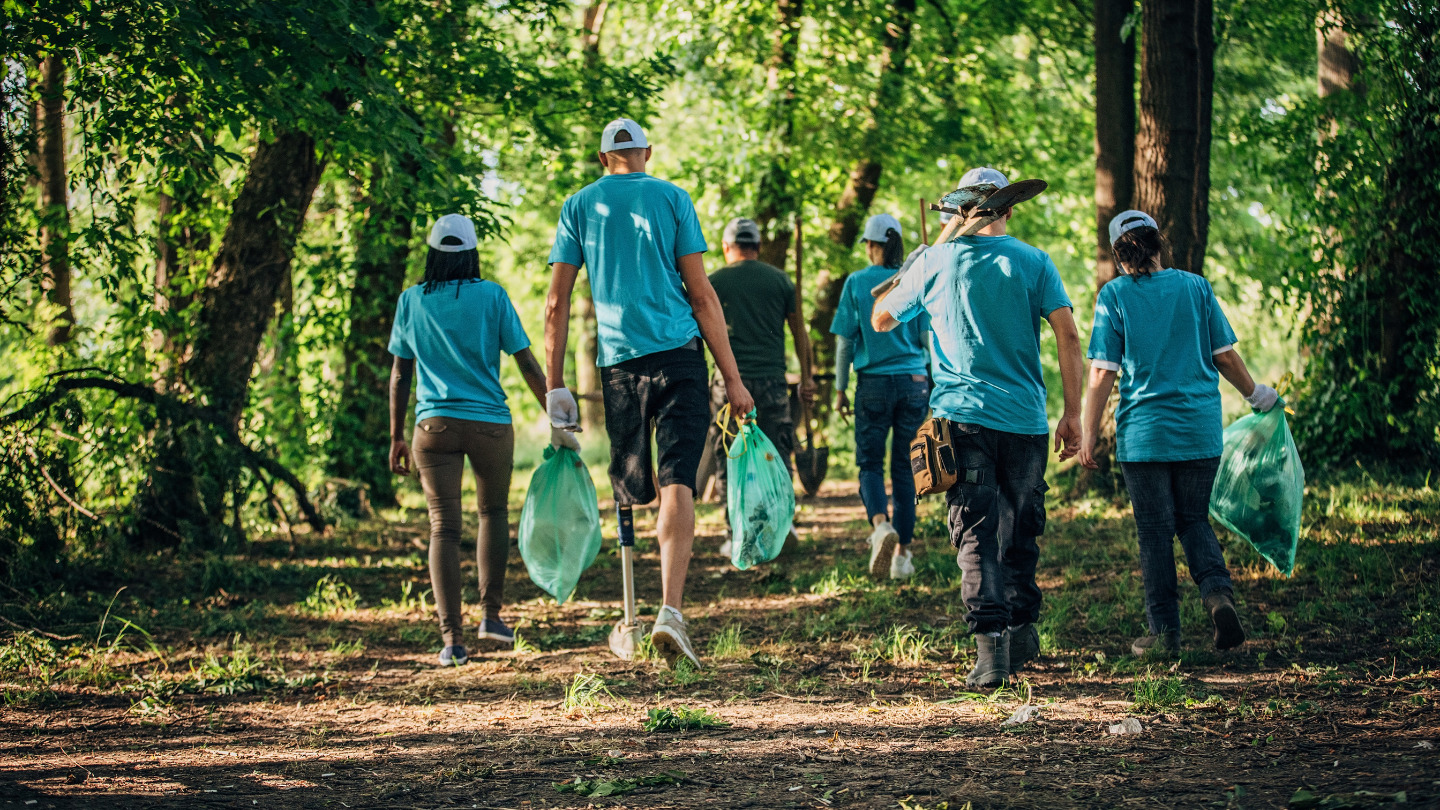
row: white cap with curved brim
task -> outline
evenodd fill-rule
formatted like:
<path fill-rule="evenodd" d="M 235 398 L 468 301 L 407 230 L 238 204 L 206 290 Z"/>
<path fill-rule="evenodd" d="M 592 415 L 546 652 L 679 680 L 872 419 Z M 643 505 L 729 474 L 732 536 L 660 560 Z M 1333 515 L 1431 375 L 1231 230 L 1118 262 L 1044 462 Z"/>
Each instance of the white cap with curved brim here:
<path fill-rule="evenodd" d="M 978 167 L 971 169 L 964 174 L 957 185 L 957 188 L 962 188 L 987 184 L 993 185 L 997 189 L 1006 187 L 1010 184 L 1005 175 L 998 170 L 988 167 Z"/>
<path fill-rule="evenodd" d="M 894 229 L 897 233 L 902 233 L 902 229 L 898 219 L 887 213 L 870 216 L 865 225 L 861 238 L 868 241 L 883 243 L 887 242 L 887 230 Z"/>
<path fill-rule="evenodd" d="M 473 222 L 466 216 L 452 213 L 441 216 L 432 227 L 427 242 L 430 247 L 441 252 L 460 252 L 477 248 L 478 240 Z M 443 244 L 445 237 L 453 237 L 459 240 L 459 244 Z"/>
<path fill-rule="evenodd" d="M 627 118 L 619 118 L 606 125 L 603 131 L 600 152 L 607 153 L 620 149 L 645 148 L 649 146 L 645 132 L 637 122 Z M 629 139 L 616 140 L 617 135 L 622 132 L 629 134 Z"/>
<path fill-rule="evenodd" d="M 1144 212 L 1137 210 L 1127 210 L 1116 215 L 1110 222 L 1108 228 L 1111 246 L 1126 232 L 1142 227 L 1150 227 L 1158 230 L 1158 224 L 1151 216 Z"/>

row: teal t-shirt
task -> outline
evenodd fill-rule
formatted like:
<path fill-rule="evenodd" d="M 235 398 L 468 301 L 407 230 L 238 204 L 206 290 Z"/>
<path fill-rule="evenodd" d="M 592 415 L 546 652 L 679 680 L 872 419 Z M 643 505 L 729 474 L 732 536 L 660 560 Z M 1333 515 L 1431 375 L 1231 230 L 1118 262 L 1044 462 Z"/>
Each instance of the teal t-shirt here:
<path fill-rule="evenodd" d="M 851 341 L 854 349 L 853 366 L 858 373 L 883 375 L 917 375 L 926 373 L 926 357 L 925 343 L 928 326 L 925 318 L 916 319 L 889 332 L 876 332 L 871 325 L 871 314 L 875 300 L 870 290 L 894 275 L 895 269 L 874 265 L 848 275 L 829 332 Z"/>
<path fill-rule="evenodd" d="M 904 323 L 928 312 L 934 337 L 935 364 L 931 411 L 950 420 L 1017 434 L 1048 434 L 1046 395 L 1040 359 L 1041 320 L 1057 309 L 1072 306 L 1055 266 L 1046 253 L 1011 236 L 968 236 L 929 249 L 912 266 L 899 285 L 883 302 L 892 316 Z"/>
<path fill-rule="evenodd" d="M 512 355 L 529 347 L 530 341 L 505 290 L 494 282 L 475 279 L 445 283 L 427 295 L 422 284 L 403 290 L 397 304 L 388 351 L 397 357 L 415 360 L 417 383 L 416 420 L 439 416 L 494 423 L 510 424 L 511 416 L 499 378 L 500 351 Z"/>
<path fill-rule="evenodd" d="M 689 195 L 677 186 L 642 173 L 607 175 L 568 198 L 563 206 L 548 261 L 586 267 L 596 310 L 599 366 L 609 367 L 630 359 L 678 348 L 701 335 L 678 270 L 677 258 L 708 249 Z"/>
<path fill-rule="evenodd" d="M 1098 297 L 1087 357 L 1105 367 L 1120 367 L 1120 402 L 1117 412 L 1117 458 L 1121 461 L 1181 461 L 1221 456 L 1222 446 L 1222 411 L 1214 353 L 1236 343 L 1235 335 L 1208 281 L 1199 275 L 1170 268 L 1147 276 L 1124 275 L 1104 285 Z"/>

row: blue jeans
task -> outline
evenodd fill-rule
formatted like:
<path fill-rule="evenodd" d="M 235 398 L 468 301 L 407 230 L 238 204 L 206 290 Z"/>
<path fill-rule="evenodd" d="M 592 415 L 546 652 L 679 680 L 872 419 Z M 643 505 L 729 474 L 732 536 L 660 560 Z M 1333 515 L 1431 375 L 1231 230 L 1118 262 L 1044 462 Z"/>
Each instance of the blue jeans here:
<path fill-rule="evenodd" d="M 1209 502 L 1220 459 L 1214 458 L 1173 462 L 1121 462 L 1127 487 L 1131 495 L 1139 541 L 1139 552 L 1145 590 L 1147 619 L 1151 633 L 1180 629 L 1180 614 L 1173 542 L 1178 533 L 1192 578 L 1199 588 L 1202 599 L 1218 590 L 1231 591 L 1231 579 L 1219 544 L 1208 519 Z"/>
<path fill-rule="evenodd" d="M 892 431 L 894 435 L 890 454 L 891 486 L 894 500 L 893 523 L 902 545 L 909 544 L 913 538 L 915 519 L 915 489 L 909 461 L 909 445 L 927 415 L 929 406 L 929 382 L 923 375 L 873 375 L 861 373 L 858 377 L 855 407 L 856 462 L 859 469 L 860 494 L 869 518 L 891 515 L 885 485 L 886 440 Z"/>

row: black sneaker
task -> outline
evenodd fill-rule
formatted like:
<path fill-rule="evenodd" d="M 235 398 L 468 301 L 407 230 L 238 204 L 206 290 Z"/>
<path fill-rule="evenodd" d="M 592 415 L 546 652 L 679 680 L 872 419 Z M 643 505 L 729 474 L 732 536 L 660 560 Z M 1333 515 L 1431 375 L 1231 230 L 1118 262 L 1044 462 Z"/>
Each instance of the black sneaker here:
<path fill-rule="evenodd" d="M 994 688 L 1006 685 L 1010 670 L 1010 637 L 1008 631 L 995 636 L 980 633 L 975 635 L 977 654 L 977 660 L 966 680 L 966 686 L 984 688 Z"/>
<path fill-rule="evenodd" d="M 1227 590 L 1213 592 L 1203 599 L 1203 603 L 1212 620 L 1214 627 L 1214 645 L 1217 650 L 1227 650 L 1240 646 L 1247 639 L 1240 623 L 1231 592 Z"/>
<path fill-rule="evenodd" d="M 1032 623 L 1009 627 L 1010 645 L 1009 655 L 1010 659 L 1010 671 L 1012 675 L 1019 672 L 1023 667 L 1037 657 L 1040 650 L 1038 632 Z"/>
<path fill-rule="evenodd" d="M 1143 657 L 1174 658 L 1179 656 L 1180 650 L 1180 634 L 1178 630 L 1170 629 L 1164 629 L 1157 633 L 1153 633 L 1133 640 L 1131 648 L 1133 654 Z"/>
<path fill-rule="evenodd" d="M 481 624 L 478 635 L 480 640 L 479 649 L 492 651 L 507 650 L 513 650 L 515 642 L 514 632 L 501 620 L 497 618 L 486 618 Z"/>

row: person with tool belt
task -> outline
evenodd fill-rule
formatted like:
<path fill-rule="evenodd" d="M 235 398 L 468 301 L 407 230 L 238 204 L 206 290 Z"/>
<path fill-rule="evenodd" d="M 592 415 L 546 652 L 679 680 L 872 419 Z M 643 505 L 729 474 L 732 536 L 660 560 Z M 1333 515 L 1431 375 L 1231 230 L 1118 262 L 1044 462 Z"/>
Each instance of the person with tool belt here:
<path fill-rule="evenodd" d="M 755 400 L 757 426 L 773 444 L 789 470 L 795 443 L 795 432 L 786 379 L 785 328 L 787 324 L 793 336 L 800 370 L 799 396 L 808 404 L 815 392 L 808 329 L 796 304 L 796 285 L 779 269 L 759 260 L 761 233 L 758 224 L 749 218 L 735 218 L 725 227 L 721 247 L 727 265 L 708 276 L 723 308 L 729 340 L 742 381 Z M 728 401 L 724 377 L 716 373 L 711 379 L 710 398 L 712 416 Z M 713 424 L 710 431 L 718 460 L 725 455 L 722 432 Z M 722 461 L 716 465 L 716 476 L 723 492 L 727 465 Z M 792 528 L 782 553 L 798 548 L 798 538 Z M 730 557 L 729 527 L 726 539 L 719 552 Z"/>
<path fill-rule="evenodd" d="M 861 235 L 871 265 L 847 276 L 830 329 L 836 337 L 836 410 L 846 416 L 852 411 L 847 389 L 852 363 L 858 376 L 854 411 L 856 458 L 861 498 L 871 523 L 869 571 L 873 578 L 906 579 L 915 573 L 910 549 L 915 523 L 915 490 L 908 459 L 908 446 L 928 411 L 929 386 L 926 345 L 928 327 L 923 316 L 885 333 L 871 328 L 868 315 L 873 305 L 872 287 L 896 273 L 905 257 L 899 220 L 888 213 L 870 216 Z M 886 442 L 893 432 L 890 457 L 893 518 L 885 485 Z"/>
<path fill-rule="evenodd" d="M 1042 597 L 1033 577 L 1038 557 L 1037 539 L 1045 527 L 1044 493 L 1048 427 L 1045 389 L 1040 360 L 1040 322 L 1047 319 L 1056 336 L 1064 395 L 1064 412 L 1056 427 L 1055 448 L 1063 461 L 1079 450 L 1081 391 L 1084 364 L 1071 303 L 1049 255 L 1005 233 L 1013 206 L 1038 194 L 1044 183 L 1023 180 L 1010 192 L 1007 177 L 991 167 L 968 171 L 954 194 L 972 201 L 959 212 L 974 231 L 922 252 L 892 290 L 876 300 L 871 319 L 875 330 L 888 331 L 928 314 L 933 336 L 935 388 L 929 401 L 935 418 L 947 420 L 959 479 L 946 493 L 952 544 L 958 548 L 957 561 L 964 574 L 962 592 L 968 613 L 966 619 L 977 641 L 977 661 L 966 681 L 972 688 L 1002 685 L 1039 652 L 1037 622 Z"/>
<path fill-rule="evenodd" d="M 547 410 L 554 428 L 579 430 L 579 406 L 564 380 L 570 301 L 580 267 L 586 266 L 597 315 L 598 344 L 606 427 L 611 443 L 610 475 L 619 514 L 623 552 L 633 543 L 632 506 L 660 499 L 657 525 L 661 562 L 662 600 L 650 640 L 672 668 L 683 657 L 699 668 L 700 661 L 689 639 L 681 607 L 695 529 L 694 493 L 709 420 L 706 361 L 699 341 L 702 335 L 723 378 L 732 410 L 747 415 L 755 405 L 741 378 L 728 340 L 722 307 L 706 275 L 701 256 L 707 248 L 691 199 L 681 188 L 645 173 L 652 151 L 642 127 L 622 117 L 608 124 L 602 132 L 599 159 L 607 174 L 565 200 L 549 259 L 552 275 L 546 306 Z M 621 646 L 613 634 L 611 648 L 622 657 L 633 655 L 638 626 L 630 624 L 631 638 Z M 651 426 L 659 458 L 652 465 Z M 627 608 L 633 606 L 633 590 L 627 586 Z"/>

